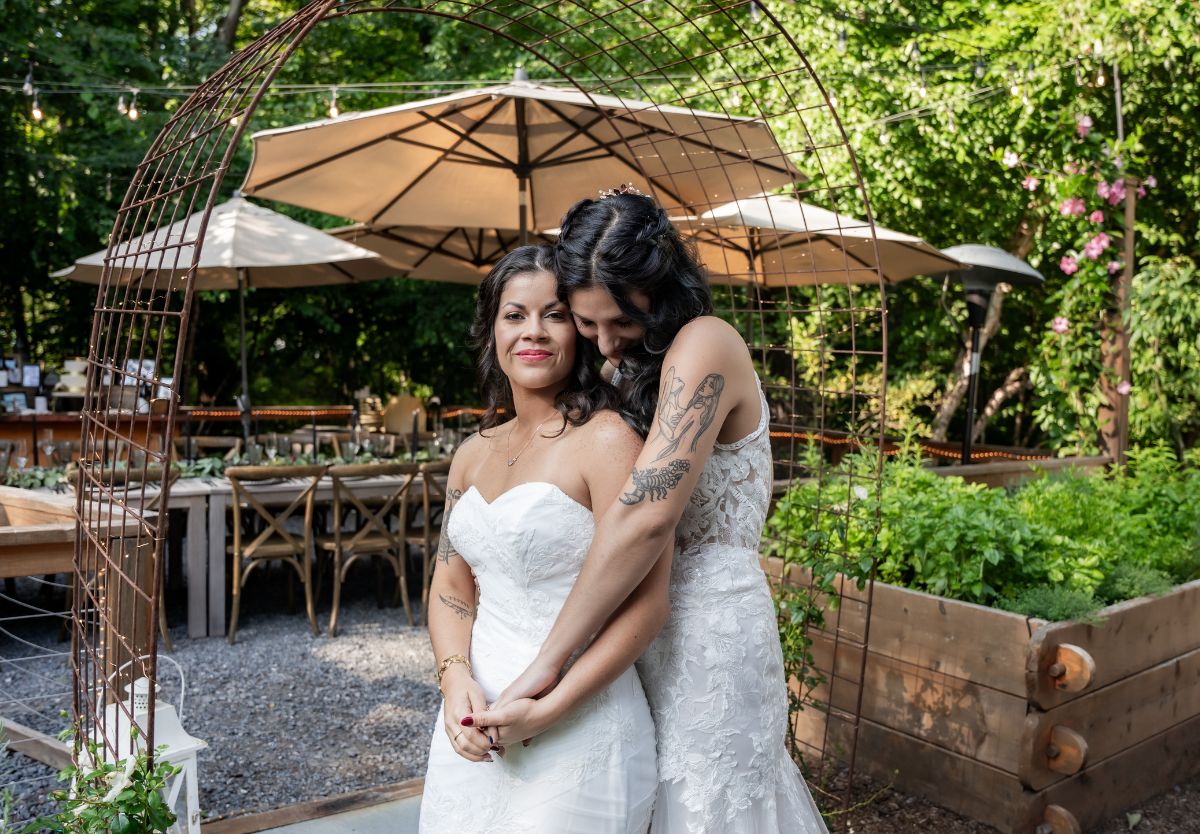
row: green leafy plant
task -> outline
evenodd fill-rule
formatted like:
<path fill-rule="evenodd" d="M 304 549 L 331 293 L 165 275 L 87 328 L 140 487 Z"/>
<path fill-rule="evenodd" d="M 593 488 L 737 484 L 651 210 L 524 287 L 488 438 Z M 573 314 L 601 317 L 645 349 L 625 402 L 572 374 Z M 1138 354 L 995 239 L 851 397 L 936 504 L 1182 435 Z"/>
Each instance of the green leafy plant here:
<path fill-rule="evenodd" d="M 32 467 L 22 470 L 11 468 L 6 473 L 0 473 L 4 485 L 14 487 L 29 489 L 54 488 L 65 481 L 65 469 L 58 467 Z"/>
<path fill-rule="evenodd" d="M 1076 620 L 1096 621 L 1095 613 L 1101 608 L 1102 603 L 1088 591 L 1060 586 L 1039 585 L 1021 590 L 1014 598 L 1001 600 L 999 607 L 1017 613 L 1050 621 Z"/>
<path fill-rule="evenodd" d="M 65 834 L 163 834 L 177 819 L 162 795 L 169 779 L 179 772 L 179 768 L 159 758 L 151 768 L 147 752 L 140 750 L 121 761 L 107 762 L 100 743 L 89 741 L 86 745 L 87 754 L 80 763 L 63 769 L 59 774 L 59 782 L 70 782 L 70 789 L 53 791 L 50 796 L 60 805 L 57 813 L 36 819 L 21 831 L 29 834 L 48 830 Z"/>

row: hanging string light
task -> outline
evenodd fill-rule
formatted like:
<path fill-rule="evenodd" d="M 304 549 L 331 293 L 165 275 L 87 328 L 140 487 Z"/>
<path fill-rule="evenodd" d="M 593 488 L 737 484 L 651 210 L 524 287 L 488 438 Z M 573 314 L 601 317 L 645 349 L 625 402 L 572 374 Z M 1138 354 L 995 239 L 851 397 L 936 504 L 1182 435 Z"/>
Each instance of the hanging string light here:
<path fill-rule="evenodd" d="M 757 24 L 761 21 L 762 15 L 762 10 L 757 2 L 751 2 L 749 8 L 749 13 L 752 23 Z"/>
<path fill-rule="evenodd" d="M 1106 82 L 1103 66 L 1102 64 L 1097 67 L 1097 74 L 1095 80 L 1096 87 L 1103 87 Z"/>
<path fill-rule="evenodd" d="M 1007 69 L 1010 77 L 1009 93 L 1014 97 L 1021 95 L 1021 85 L 1016 64 L 1009 64 Z"/>
<path fill-rule="evenodd" d="M 132 91 L 132 98 L 126 114 L 131 121 L 137 121 L 140 115 L 140 112 L 137 106 L 137 98 L 139 91 L 136 87 Z"/>
<path fill-rule="evenodd" d="M 36 122 L 40 122 L 44 118 L 44 114 L 39 104 L 37 91 L 35 87 L 32 91 L 32 95 L 31 118 Z"/>
<path fill-rule="evenodd" d="M 848 36 L 846 28 L 843 24 L 839 30 L 837 41 L 837 48 L 840 53 L 846 53 L 848 46 Z"/>
<path fill-rule="evenodd" d="M 331 99 L 328 112 L 330 119 L 337 119 L 340 114 L 337 97 L 337 87 L 335 86 L 330 88 Z"/>
<path fill-rule="evenodd" d="M 974 71 L 975 77 L 979 79 L 983 78 L 986 73 L 986 66 L 983 55 L 983 50 L 980 48 L 977 52 L 977 60 L 975 64 Z"/>
<path fill-rule="evenodd" d="M 918 91 L 918 95 L 922 98 L 926 98 L 928 94 L 928 90 L 926 80 L 926 74 L 924 69 L 922 67 Z"/>
<path fill-rule="evenodd" d="M 33 81 L 33 69 L 32 62 L 30 62 L 27 73 L 22 86 L 22 91 L 24 95 L 28 97 L 32 96 L 34 92 Z"/>
<path fill-rule="evenodd" d="M 124 115 L 128 114 L 128 108 L 126 104 L 124 94 L 119 95 L 117 104 L 116 108 L 119 114 Z"/>

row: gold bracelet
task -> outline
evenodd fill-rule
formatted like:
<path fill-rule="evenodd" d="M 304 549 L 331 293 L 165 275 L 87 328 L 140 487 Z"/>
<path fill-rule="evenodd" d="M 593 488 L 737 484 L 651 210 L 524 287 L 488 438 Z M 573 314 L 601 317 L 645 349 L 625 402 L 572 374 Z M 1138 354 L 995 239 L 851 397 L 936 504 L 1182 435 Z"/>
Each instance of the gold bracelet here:
<path fill-rule="evenodd" d="M 437 670 L 436 675 L 437 685 L 440 692 L 441 690 L 441 684 L 444 674 L 451 664 L 461 663 L 467 666 L 469 674 L 473 672 L 469 659 L 463 655 L 459 654 L 455 654 L 449 656 L 442 660 Z"/>

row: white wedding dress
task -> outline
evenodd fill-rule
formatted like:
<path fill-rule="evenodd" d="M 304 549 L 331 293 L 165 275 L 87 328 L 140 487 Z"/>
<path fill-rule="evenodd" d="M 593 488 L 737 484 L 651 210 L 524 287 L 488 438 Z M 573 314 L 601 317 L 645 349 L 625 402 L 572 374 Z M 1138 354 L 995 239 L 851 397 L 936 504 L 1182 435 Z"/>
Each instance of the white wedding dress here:
<path fill-rule="evenodd" d="M 493 752 L 493 762 L 473 763 L 459 756 L 449 744 L 440 710 L 433 734 L 421 808 L 420 831 L 429 834 L 645 834 L 656 794 L 655 732 L 641 682 L 632 666 L 614 683 L 527 746 L 508 744 L 503 758 Z M 480 592 L 470 654 L 473 673 L 490 703 L 535 657 L 577 577 L 594 534 L 593 513 L 551 483 L 533 482 L 515 486 L 488 504 L 474 486 L 466 491 L 455 506 L 444 532 L 475 573 Z"/>
<path fill-rule="evenodd" d="M 787 752 L 788 702 L 776 613 L 767 581 L 759 563 L 759 544 L 769 501 L 773 470 L 764 396 L 760 423 L 753 433 L 734 444 L 717 443 L 677 527 L 677 545 L 671 583 L 672 612 L 665 628 L 637 664 L 652 708 L 658 741 L 659 790 L 651 834 L 824 834 L 827 830 L 798 769 Z"/>

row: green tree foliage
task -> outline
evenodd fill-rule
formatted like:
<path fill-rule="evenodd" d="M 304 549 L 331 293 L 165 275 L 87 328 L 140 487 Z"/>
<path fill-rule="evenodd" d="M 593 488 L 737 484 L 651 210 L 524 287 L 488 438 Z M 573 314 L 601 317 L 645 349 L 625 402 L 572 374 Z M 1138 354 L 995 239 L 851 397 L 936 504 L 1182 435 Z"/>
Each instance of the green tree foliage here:
<path fill-rule="evenodd" d="M 1113 64 L 1122 79 L 1124 131 L 1139 136 L 1141 169 L 1161 184 L 1138 208 L 1139 286 L 1182 298 L 1151 327 L 1135 319 L 1156 306 L 1140 295 L 1134 311 L 1134 382 L 1134 438 L 1188 446 L 1195 438 L 1194 341 L 1168 338 L 1188 323 L 1197 291 L 1177 276 L 1191 274 L 1200 246 L 1200 127 L 1196 115 L 1199 31 L 1195 4 L 1169 0 L 896 4 L 870 0 L 852 8 L 820 2 L 760 4 L 783 22 L 833 97 L 879 223 L 921 235 L 940 247 L 963 242 L 990 242 L 1026 257 L 1048 277 L 1045 290 L 1021 289 L 1006 297 L 1001 325 L 984 352 L 984 396 L 1017 367 L 1048 379 L 1047 332 L 1068 301 L 1068 279 L 1057 266 L 1063 254 L 1083 244 L 1057 213 L 1048 172 L 1037 190 L 1021 188 L 1025 175 L 1059 170 L 1074 146 L 1072 126 L 1080 115 L 1092 118 L 1097 136 L 1117 136 Z M 84 351 L 94 289 L 48 279 L 47 272 L 103 245 L 125 184 L 141 154 L 182 96 L 161 90 L 196 83 L 227 57 L 219 38 L 230 2 L 51 2 L 0 0 L 4 119 L 0 120 L 2 169 L 0 323 L 5 348 L 17 335 L 50 361 Z M 458 287 L 385 281 L 377 286 L 249 293 L 256 396 L 263 403 L 345 398 L 361 384 L 392 391 L 404 380 L 434 386 L 450 400 L 471 397 L 470 348 L 463 343 L 471 293 Z M 849 156 L 835 147 L 820 152 L 821 168 L 801 150 L 840 137 L 833 119 L 815 109 L 795 117 L 796 107 L 819 103 L 821 94 L 797 73 L 795 85 L 771 82 L 767 75 L 796 67 L 791 45 L 777 37 L 740 52 L 730 65 L 713 48 L 769 32 L 769 19 L 740 6 L 662 38 L 614 49 L 618 32 L 597 33 L 588 60 L 572 68 L 581 79 L 639 73 L 654 63 L 672 65 L 670 79 L 643 77 L 628 93 L 749 115 L 770 114 L 783 145 L 807 158 L 813 202 L 828 199 L 821 187 L 854 180 Z M 288 84 L 405 81 L 429 83 L 408 96 L 387 92 L 339 91 L 342 113 L 455 90 L 454 80 L 507 77 L 522 62 L 536 79 L 553 71 L 520 46 L 473 27 L 430 16 L 403 13 L 356 15 L 319 25 L 284 70 L 250 127 L 256 130 L 324 117 L 329 94 L 288 91 Z M 931 425 L 961 348 L 964 307 L 955 288 L 916 278 L 889 290 L 889 386 L 898 399 L 889 411 L 892 424 L 925 432 Z M 1095 374 L 1083 367 L 1007 402 L 987 428 L 988 441 L 1075 447 L 1091 427 L 1057 428 L 1094 406 Z M 227 403 L 236 387 L 236 297 L 204 293 L 196 351 L 199 394 Z M 244 45 L 303 6 L 299 1 L 249 0 L 239 8 L 234 46 Z M 671 27 L 685 5 L 652 1 L 637 6 L 655 26 Z M 140 85 L 142 118 L 134 122 L 115 112 L 118 89 Z M 19 85 L 31 63 L 46 119 L 35 123 Z M 583 15 L 575 4 L 556 4 L 533 23 Z M 235 159 L 225 189 L 236 187 L 249 160 L 248 142 Z M 581 48 L 582 35 L 565 50 L 548 43 L 538 47 L 552 63 Z M 1094 343 L 1096 322 L 1075 319 L 1080 346 Z M 326 227 L 342 221 L 284 208 L 299 219 Z M 864 366 L 814 369 L 829 374 L 879 374 Z M 883 332 L 856 332 L 859 348 L 881 343 Z M 838 210 L 863 213 L 850 194 L 839 191 Z M 1011 169 L 1000 161 L 1011 151 L 1023 164 Z M 735 100 L 728 84 L 749 79 Z M 617 0 L 588 6 L 603 12 Z"/>

